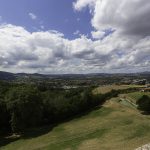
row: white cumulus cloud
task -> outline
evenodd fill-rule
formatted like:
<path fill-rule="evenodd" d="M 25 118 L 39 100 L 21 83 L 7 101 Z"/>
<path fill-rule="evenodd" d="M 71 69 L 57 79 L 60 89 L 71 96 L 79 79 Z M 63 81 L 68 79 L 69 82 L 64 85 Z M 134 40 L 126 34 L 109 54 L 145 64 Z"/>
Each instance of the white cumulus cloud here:
<path fill-rule="evenodd" d="M 56 73 L 78 73 L 101 72 L 113 72 L 144 71 L 150 69 L 150 54 L 149 56 L 150 48 L 150 37 L 145 37 L 141 39 L 135 39 L 133 40 L 131 36 L 120 36 L 119 32 L 114 32 L 114 33 L 102 39 L 93 40 L 83 35 L 80 37 L 73 40 L 66 39 L 63 34 L 59 32 L 54 30 L 34 32 L 31 33 L 21 26 L 17 26 L 9 24 L 5 24 L 0 26 L 0 70 L 6 71 L 19 72 L 25 72 Z"/>

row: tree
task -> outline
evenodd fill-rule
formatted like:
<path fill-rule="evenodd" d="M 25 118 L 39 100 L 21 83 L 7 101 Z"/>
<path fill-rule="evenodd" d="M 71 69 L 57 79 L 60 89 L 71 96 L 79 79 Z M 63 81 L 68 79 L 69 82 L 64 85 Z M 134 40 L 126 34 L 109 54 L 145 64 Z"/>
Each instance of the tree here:
<path fill-rule="evenodd" d="M 138 110 L 139 109 L 146 112 L 150 112 L 150 97 L 146 95 L 143 95 L 137 102 L 138 106 Z"/>
<path fill-rule="evenodd" d="M 2 134 L 10 132 L 10 127 L 9 122 L 10 118 L 9 114 L 7 110 L 6 104 L 4 100 L 0 99 L 0 127 L 1 131 L 0 129 L 0 134 Z"/>
<path fill-rule="evenodd" d="M 11 90 L 10 91 L 7 96 L 7 107 L 10 112 L 11 118 L 11 123 L 12 131 L 14 132 L 18 132 L 22 131 L 27 128 L 30 127 L 39 126 L 42 121 L 42 112 L 43 114 L 42 102 L 40 93 L 35 88 L 27 87 L 22 87 L 20 88 L 15 88 Z"/>

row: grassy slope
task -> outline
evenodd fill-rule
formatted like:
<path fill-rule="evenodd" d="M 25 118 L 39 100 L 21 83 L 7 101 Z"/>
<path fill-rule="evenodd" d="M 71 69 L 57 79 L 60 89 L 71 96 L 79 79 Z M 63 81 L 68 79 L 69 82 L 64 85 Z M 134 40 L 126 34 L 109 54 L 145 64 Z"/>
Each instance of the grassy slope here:
<path fill-rule="evenodd" d="M 150 96 L 150 92 L 132 92 L 134 93 L 122 94 L 121 93 L 120 97 L 124 97 L 124 98 L 128 99 L 134 103 L 137 103 L 135 102 L 139 99 L 144 95 L 146 95 Z"/>
<path fill-rule="evenodd" d="M 150 96 L 150 92 L 135 92 L 127 94 L 130 98 L 135 99 L 135 101 L 136 101 L 142 97 L 143 95 L 147 95 Z"/>
<path fill-rule="evenodd" d="M 150 135 L 150 116 L 144 116 L 140 114 L 137 110 L 126 106 L 118 102 L 118 98 L 115 98 L 110 101 L 106 102 L 103 108 L 100 108 L 84 116 L 65 123 L 59 125 L 51 130 L 47 128 L 38 129 L 29 133 L 28 138 L 23 138 L 15 141 L 4 146 L 0 148 L 0 150 L 102 150 L 100 149 L 107 150 L 131 150 L 145 144 L 149 143 Z M 45 132 L 45 133 L 39 136 L 38 135 L 34 135 L 38 133 Z"/>

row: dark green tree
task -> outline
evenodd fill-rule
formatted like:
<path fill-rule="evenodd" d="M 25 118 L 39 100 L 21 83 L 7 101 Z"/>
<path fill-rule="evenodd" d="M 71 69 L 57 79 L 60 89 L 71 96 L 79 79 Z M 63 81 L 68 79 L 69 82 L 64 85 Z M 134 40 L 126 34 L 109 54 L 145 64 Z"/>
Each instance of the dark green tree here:
<path fill-rule="evenodd" d="M 7 96 L 7 107 L 10 112 L 11 118 L 10 122 L 11 124 L 12 130 L 13 132 L 17 132 L 22 131 L 27 128 L 30 127 L 38 126 L 42 122 L 42 118 L 43 108 L 41 96 L 39 92 L 34 88 L 26 87 L 22 87 L 20 88 L 15 88 L 10 91 Z"/>
<path fill-rule="evenodd" d="M 150 112 L 150 97 L 146 95 L 144 95 L 137 101 L 138 109 L 139 109 L 146 112 Z"/>

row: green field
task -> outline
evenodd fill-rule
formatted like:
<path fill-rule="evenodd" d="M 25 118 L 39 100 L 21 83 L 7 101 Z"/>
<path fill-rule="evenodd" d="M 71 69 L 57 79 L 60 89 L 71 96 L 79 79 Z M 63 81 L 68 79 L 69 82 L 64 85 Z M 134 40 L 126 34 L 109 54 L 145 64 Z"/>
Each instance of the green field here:
<path fill-rule="evenodd" d="M 119 96 L 129 100 L 134 103 L 136 103 L 138 99 L 139 100 L 143 95 L 147 95 L 150 96 L 150 92 L 134 92 L 132 93 L 122 94 Z"/>
<path fill-rule="evenodd" d="M 114 98 L 106 102 L 102 108 L 98 108 L 89 113 L 75 119 L 58 125 L 52 128 L 50 127 L 42 127 L 44 128 L 30 130 L 25 136 L 19 139 L 15 139 L 9 138 L 5 139 L 5 143 L 0 141 L 1 145 L 0 150 L 132 150 L 150 142 L 150 116 L 142 115 L 138 110 L 123 104 L 119 102 L 119 96 L 118 98 Z M 138 98 L 138 93 L 131 93 L 127 95 L 136 95 Z"/>
<path fill-rule="evenodd" d="M 140 85 L 105 85 L 107 86 L 103 86 L 96 88 L 93 92 L 96 94 L 100 94 L 98 93 L 104 94 L 111 91 L 112 90 L 120 90 L 132 88 L 141 88 L 146 86 Z"/>
<path fill-rule="evenodd" d="M 128 93 L 127 96 L 135 100 L 136 101 L 142 97 L 143 95 L 147 95 L 150 96 L 150 92 L 134 92 L 132 93 Z"/>

